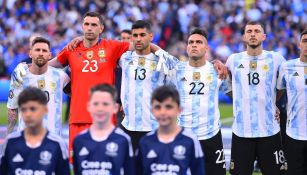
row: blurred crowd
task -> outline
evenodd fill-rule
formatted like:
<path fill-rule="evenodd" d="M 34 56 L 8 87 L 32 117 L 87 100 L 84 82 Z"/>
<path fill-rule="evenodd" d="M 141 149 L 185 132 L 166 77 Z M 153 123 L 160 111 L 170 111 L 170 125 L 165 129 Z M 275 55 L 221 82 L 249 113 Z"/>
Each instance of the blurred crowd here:
<path fill-rule="evenodd" d="M 0 77 L 7 77 L 18 63 L 28 58 L 29 42 L 29 38 L 32 34 L 39 33 L 51 40 L 53 57 L 74 37 L 82 35 L 81 25 L 82 15 L 88 11 L 99 11 L 104 17 L 105 31 L 103 35 L 104 38 L 117 39 L 121 30 L 130 28 L 135 20 L 141 19 L 150 21 L 154 35 L 154 42 L 174 55 L 180 58 L 186 58 L 185 48 L 188 32 L 194 27 L 200 27 L 204 28 L 208 31 L 210 50 L 210 58 L 217 58 L 225 61 L 230 54 L 244 50 L 244 45 L 241 39 L 242 33 L 242 29 L 246 22 L 250 20 L 259 20 L 264 24 L 267 37 L 263 47 L 268 50 L 274 50 L 280 52 L 286 59 L 290 59 L 298 57 L 298 50 L 296 45 L 299 35 L 302 30 L 307 28 L 307 0 L 301 0 L 186 0 L 76 0 L 0 0 Z"/>

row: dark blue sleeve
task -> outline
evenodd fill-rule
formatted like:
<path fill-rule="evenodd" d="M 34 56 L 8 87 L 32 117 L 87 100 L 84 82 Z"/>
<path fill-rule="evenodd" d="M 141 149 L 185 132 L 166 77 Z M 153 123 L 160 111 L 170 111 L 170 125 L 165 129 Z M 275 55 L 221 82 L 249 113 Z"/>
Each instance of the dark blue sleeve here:
<path fill-rule="evenodd" d="M 205 175 L 204 159 L 203 154 L 201 150 L 195 150 L 195 146 L 193 144 L 191 155 L 191 161 L 190 165 L 191 175 Z"/>
<path fill-rule="evenodd" d="M 136 175 L 143 175 L 144 172 L 143 167 L 143 159 L 142 155 L 143 157 L 142 151 L 143 153 L 142 148 L 143 143 L 141 138 L 141 141 L 139 143 L 138 150 L 137 148 L 136 155 Z"/>
<path fill-rule="evenodd" d="M 0 175 L 4 175 L 8 174 L 8 164 L 6 163 L 8 163 L 7 159 L 5 155 L 5 150 L 2 151 L 4 151 L 2 155 L 1 154 L 0 167 Z"/>
<path fill-rule="evenodd" d="M 61 148 L 59 148 L 58 159 L 57 163 L 56 161 L 56 166 L 55 175 L 70 175 L 70 171 L 69 164 L 68 155 L 63 155 L 66 154 L 62 152 Z"/>
<path fill-rule="evenodd" d="M 127 175 L 135 175 L 135 158 L 133 154 L 133 151 L 131 142 L 127 140 L 126 145 L 127 153 L 126 151 L 126 156 L 124 164 L 124 174 Z"/>
<path fill-rule="evenodd" d="M 73 164 L 74 174 L 77 175 L 81 174 L 81 169 L 79 168 L 82 168 L 78 166 L 78 162 L 79 162 L 78 158 L 78 154 L 77 154 L 79 150 L 78 145 L 78 138 L 75 138 L 73 142 Z"/>

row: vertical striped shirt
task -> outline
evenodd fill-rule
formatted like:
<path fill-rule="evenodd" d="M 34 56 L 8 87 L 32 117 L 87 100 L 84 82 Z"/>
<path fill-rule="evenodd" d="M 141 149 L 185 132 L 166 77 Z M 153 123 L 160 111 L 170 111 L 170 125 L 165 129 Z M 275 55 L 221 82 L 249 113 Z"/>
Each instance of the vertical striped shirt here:
<path fill-rule="evenodd" d="M 221 124 L 220 121 L 220 114 L 218 106 L 218 95 L 220 87 L 226 92 L 226 87 L 225 82 L 220 80 L 218 77 L 218 75 L 213 66 L 209 61 L 206 61 L 205 65 L 200 67 L 193 67 L 189 65 L 189 62 L 181 62 L 176 65 L 174 73 L 171 78 L 172 83 L 176 86 L 179 92 L 181 104 L 183 106 L 183 110 L 178 119 L 178 124 L 188 130 L 192 131 L 197 136 L 199 140 L 207 139 L 211 138 L 217 134 L 220 129 Z"/>
<path fill-rule="evenodd" d="M 18 95 L 22 92 L 23 89 L 30 86 L 39 88 L 46 93 L 48 101 L 48 114 L 44 117 L 43 122 L 44 125 L 49 131 L 60 135 L 62 127 L 62 107 L 63 89 L 70 79 L 66 73 L 59 69 L 48 66 L 47 70 L 44 74 L 38 75 L 32 74 L 27 68 L 26 74 L 23 79 L 24 79 L 23 85 L 19 87 L 14 86 L 13 81 L 11 81 L 10 86 L 9 96 L 7 106 L 10 109 L 17 109 L 18 107 L 17 103 L 18 99 Z M 17 130 L 20 131 L 25 128 L 25 124 L 23 120 L 20 112 L 19 111 L 18 119 L 18 123 Z"/>
<path fill-rule="evenodd" d="M 290 60 L 282 64 L 280 71 L 280 75 L 278 79 L 277 89 L 286 89 L 287 91 L 288 102 L 287 107 L 287 125 L 286 131 L 287 135 L 294 139 L 301 140 L 307 140 L 307 63 L 303 62 L 299 59 Z"/>
<path fill-rule="evenodd" d="M 226 65 L 231 72 L 232 76 L 233 106 L 234 118 L 233 127 L 233 131 L 237 136 L 250 138 L 271 136 L 279 132 L 280 128 L 278 123 L 275 119 L 276 105 L 275 106 L 276 98 L 276 86 L 279 67 L 284 60 L 282 56 L 276 52 L 263 50 L 262 54 L 255 56 L 250 56 L 245 52 L 233 54 L 227 59 Z"/>
<path fill-rule="evenodd" d="M 157 56 L 151 53 L 147 55 L 139 55 L 135 52 L 127 51 L 129 52 L 124 53 L 120 59 L 120 65 L 122 68 L 122 77 L 121 96 L 121 100 L 125 116 L 121 124 L 128 130 L 133 131 L 151 131 L 157 128 L 158 124 L 155 118 L 151 112 L 151 106 L 150 101 L 152 92 L 159 86 L 164 85 L 166 75 L 162 72 L 156 70 L 159 59 Z"/>

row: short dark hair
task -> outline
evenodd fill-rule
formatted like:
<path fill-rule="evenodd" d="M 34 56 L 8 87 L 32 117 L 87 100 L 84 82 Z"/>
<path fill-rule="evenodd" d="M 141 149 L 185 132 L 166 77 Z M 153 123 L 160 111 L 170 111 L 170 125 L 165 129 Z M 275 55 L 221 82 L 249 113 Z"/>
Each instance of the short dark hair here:
<path fill-rule="evenodd" d="M 36 44 L 39 43 L 46 43 L 48 46 L 50 51 L 50 41 L 47 39 L 43 37 L 37 36 L 39 37 L 35 37 L 35 38 L 32 42 L 31 48 L 32 47 Z"/>
<path fill-rule="evenodd" d="M 19 94 L 18 99 L 18 105 L 19 107 L 24 104 L 30 101 L 34 101 L 39 103 L 43 105 L 45 105 L 49 102 L 48 101 L 46 94 L 43 91 L 38 88 L 34 87 L 27 87 Z"/>
<path fill-rule="evenodd" d="M 177 103 L 178 106 L 180 106 L 180 99 L 179 94 L 177 90 L 174 86 L 167 85 L 163 85 L 154 90 L 153 94 L 152 92 L 151 102 L 152 104 L 154 100 L 157 100 L 158 102 L 162 102 L 167 99 L 170 98 Z"/>
<path fill-rule="evenodd" d="M 122 30 L 120 33 L 126 33 L 130 35 L 131 35 L 131 30 L 127 29 Z"/>
<path fill-rule="evenodd" d="M 245 33 L 245 29 L 247 25 L 260 25 L 262 28 L 264 33 L 265 33 L 265 29 L 263 24 L 259 21 L 248 21 L 244 27 L 243 32 L 242 30 L 243 35 Z"/>
<path fill-rule="evenodd" d="M 151 32 L 151 24 L 148 22 L 144 20 L 138 20 L 134 22 L 132 26 L 132 29 L 130 30 L 143 28 L 147 29 L 147 31 Z"/>
<path fill-rule="evenodd" d="M 193 29 L 190 33 L 189 36 L 190 37 L 192 35 L 196 34 L 203 35 L 201 36 L 205 37 L 206 40 L 208 40 L 208 36 L 206 31 L 202 29 L 198 28 Z"/>
<path fill-rule="evenodd" d="M 101 25 L 104 25 L 102 16 L 98 13 L 96 12 L 88 12 L 84 14 L 82 19 L 84 20 L 86 16 L 87 17 L 97 17 L 98 18 Z"/>
<path fill-rule="evenodd" d="M 90 90 L 90 97 L 96 92 L 106 92 L 110 94 L 112 98 L 112 99 L 115 103 L 117 99 L 117 92 L 114 86 L 109 84 L 100 84 L 93 86 Z"/>
<path fill-rule="evenodd" d="M 306 29 L 302 31 L 300 35 L 300 40 L 303 36 L 303 35 L 307 34 L 307 29 Z"/>

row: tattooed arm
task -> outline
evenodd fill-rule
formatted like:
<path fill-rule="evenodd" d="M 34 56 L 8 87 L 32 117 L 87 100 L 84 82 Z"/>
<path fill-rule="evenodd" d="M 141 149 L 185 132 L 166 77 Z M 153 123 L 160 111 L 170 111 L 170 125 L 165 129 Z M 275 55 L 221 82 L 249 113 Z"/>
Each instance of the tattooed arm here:
<path fill-rule="evenodd" d="M 11 133 L 13 130 L 15 125 L 16 125 L 18 114 L 18 110 L 16 109 L 9 109 L 8 107 L 8 121 L 7 134 Z"/>

